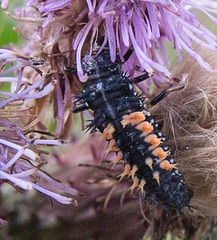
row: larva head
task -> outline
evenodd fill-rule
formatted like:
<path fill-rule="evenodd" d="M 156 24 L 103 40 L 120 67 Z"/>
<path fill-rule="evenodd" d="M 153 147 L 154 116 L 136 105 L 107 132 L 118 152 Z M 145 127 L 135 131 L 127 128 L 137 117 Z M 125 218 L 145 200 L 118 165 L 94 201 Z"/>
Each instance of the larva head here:
<path fill-rule="evenodd" d="M 116 70 L 119 65 L 118 66 L 116 62 L 113 63 L 110 58 L 110 54 L 108 50 L 108 49 L 104 48 L 100 53 L 97 53 L 95 51 L 92 53 L 95 54 L 96 53 L 96 55 L 85 55 L 82 60 L 82 68 L 84 72 L 85 73 L 89 76 L 93 74 L 102 74 L 109 71 L 111 72 L 116 71 Z"/>

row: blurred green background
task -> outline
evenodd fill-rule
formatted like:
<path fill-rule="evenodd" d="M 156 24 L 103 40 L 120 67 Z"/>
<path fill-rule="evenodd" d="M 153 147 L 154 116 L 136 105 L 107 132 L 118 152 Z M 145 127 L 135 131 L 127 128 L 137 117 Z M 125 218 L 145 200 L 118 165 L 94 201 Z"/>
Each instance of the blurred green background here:
<path fill-rule="evenodd" d="M 15 20 L 13 20 L 10 16 L 5 13 L 10 12 L 12 12 L 13 9 L 17 9 L 14 7 L 21 6 L 22 6 L 23 2 L 24 1 L 18 0 L 13 0 L 15 1 L 10 1 L 10 3 L 8 8 L 6 11 L 0 10 L 0 24 L 1 22 L 0 31 L 0 47 L 3 47 L 13 43 L 20 45 L 21 39 L 20 35 L 19 34 L 14 28 L 17 24 Z"/>

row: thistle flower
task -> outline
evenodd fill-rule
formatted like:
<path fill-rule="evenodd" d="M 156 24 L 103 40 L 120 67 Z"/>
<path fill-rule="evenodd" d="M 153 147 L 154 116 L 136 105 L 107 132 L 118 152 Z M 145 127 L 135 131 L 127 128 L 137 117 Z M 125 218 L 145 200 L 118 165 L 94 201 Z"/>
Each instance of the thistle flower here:
<path fill-rule="evenodd" d="M 5 181 L 9 181 L 12 185 L 21 189 L 28 190 L 32 190 L 33 188 L 42 193 L 51 197 L 60 202 L 64 204 L 68 204 L 72 203 L 77 204 L 76 200 L 71 198 L 62 196 L 49 190 L 43 185 L 42 180 L 43 179 L 50 183 L 58 188 L 66 190 L 65 192 L 68 192 L 73 195 L 77 195 L 79 193 L 74 189 L 67 190 L 67 187 L 64 188 L 60 183 L 58 183 L 49 177 L 44 173 L 42 173 L 40 169 L 45 163 L 40 160 L 40 146 L 47 145 L 63 145 L 59 140 L 33 139 L 29 139 L 24 136 L 21 129 L 11 122 L 3 118 L 0 118 L 0 126 L 2 130 L 0 132 L 0 180 Z M 36 179 L 40 177 L 41 178 L 40 182 Z M 35 151 L 31 150 L 33 147 Z"/>
<path fill-rule="evenodd" d="M 135 72 L 135 67 L 139 68 L 139 72 L 146 71 L 150 73 L 156 72 L 154 79 L 156 84 L 160 82 L 165 84 L 171 81 L 172 73 L 168 70 L 169 58 L 165 46 L 165 42 L 173 42 L 175 50 L 180 60 L 182 50 L 186 51 L 198 61 L 201 66 L 207 70 L 212 71 L 212 67 L 206 62 L 202 58 L 193 48 L 192 42 L 197 45 L 203 46 L 216 52 L 216 36 L 199 22 L 194 14 L 188 10 L 192 8 L 197 9 L 204 13 L 216 24 L 217 20 L 211 13 L 217 13 L 217 11 L 210 7 L 216 7 L 216 3 L 212 1 L 200 1 L 196 3 L 190 0 L 186 1 L 181 0 L 177 1 L 116 1 L 112 0 L 100 1 L 72 1 L 68 0 L 62 1 L 56 1 L 50 0 L 45 2 L 33 1 L 27 1 L 26 15 L 30 15 L 34 21 L 34 14 L 38 21 L 44 21 L 41 25 L 42 34 L 39 41 L 44 42 L 44 51 L 50 54 L 52 46 L 57 42 L 60 47 L 65 51 L 71 51 L 70 45 L 73 44 L 73 49 L 76 50 L 76 56 L 77 72 L 82 82 L 87 79 L 83 74 L 81 63 L 82 50 L 86 50 L 88 44 L 91 52 L 93 42 L 100 36 L 104 36 L 104 40 L 102 47 L 108 43 L 110 50 L 111 60 L 114 61 L 118 52 L 121 58 L 129 48 L 133 48 L 135 52 L 123 68 L 126 71 L 131 75 Z M 66 39 L 67 34 L 75 41 L 70 43 L 68 49 L 61 42 Z M 40 19 L 37 13 L 32 14 L 31 6 L 43 14 Z M 33 34 L 34 37 L 28 36 L 33 43 L 36 35 Z M 74 29 L 71 33 L 69 29 Z M 19 21 L 19 17 L 15 18 Z M 23 21 L 26 17 L 22 17 Z M 24 29 L 19 30 L 24 32 Z"/>
<path fill-rule="evenodd" d="M 46 131 L 39 131 L 39 134 L 32 134 L 31 137 L 26 137 L 29 133 L 34 132 L 32 128 L 36 127 L 43 117 L 43 111 L 39 109 L 35 108 L 35 102 L 39 99 L 46 98 L 54 89 L 55 81 L 51 81 L 51 75 L 43 76 L 43 72 L 37 67 L 40 66 L 43 70 L 44 62 L 35 58 L 27 57 L 16 53 L 10 50 L 2 49 L 0 51 L 0 67 L 2 71 L 0 74 L 0 83 L 9 83 L 11 88 L 10 92 L 6 91 L 0 91 L 1 97 L 0 105 L 1 109 L 0 128 L 1 126 L 0 137 L 1 154 L 0 163 L 0 179 L 3 181 L 8 181 L 17 188 L 28 190 L 36 189 L 38 191 L 64 204 L 68 204 L 72 203 L 77 206 L 77 200 L 63 196 L 47 189 L 43 182 L 46 180 L 49 189 L 49 184 L 61 189 L 66 193 L 70 193 L 72 195 L 77 195 L 78 191 L 63 185 L 42 173 L 40 169 L 46 162 L 42 161 L 40 156 L 43 151 L 39 150 L 44 146 L 59 146 L 63 144 L 60 140 L 50 139 L 46 139 Z M 8 73 L 13 73 L 14 71 L 18 72 L 16 77 L 8 77 Z M 29 77 L 29 71 L 31 71 L 31 77 Z M 36 180 L 40 177 L 40 181 Z"/>
<path fill-rule="evenodd" d="M 83 72 L 81 66 L 81 50 L 86 39 L 91 33 L 91 44 L 97 36 L 102 30 L 105 37 L 104 45 L 108 42 L 112 61 L 115 61 L 117 48 L 121 57 L 132 46 L 135 53 L 130 59 L 127 69 L 130 74 L 134 71 L 135 66 L 139 66 L 140 71 L 163 73 L 166 77 L 171 78 L 171 74 L 167 68 L 169 61 L 167 52 L 164 46 L 164 42 L 173 41 L 175 49 L 180 60 L 181 60 L 181 49 L 185 50 L 198 61 L 201 66 L 207 70 L 211 71 L 212 67 L 206 62 L 202 58 L 199 54 L 192 49 L 192 40 L 195 44 L 203 46 L 216 52 L 216 36 L 202 25 L 191 12 L 187 10 L 187 7 L 196 8 L 202 11 L 210 17 L 216 24 L 217 20 L 208 12 L 216 13 L 217 11 L 206 7 L 202 7 L 191 1 L 108 1 L 87 1 L 89 22 L 88 21 L 78 34 L 75 40 L 73 47 L 77 52 L 77 67 L 78 73 L 81 79 L 86 80 L 82 78 Z"/>
<path fill-rule="evenodd" d="M 91 53 L 93 43 L 98 37 L 103 36 L 104 40 L 102 47 L 108 43 L 110 51 L 111 60 L 115 61 L 117 53 L 122 57 L 129 48 L 134 48 L 134 53 L 122 69 L 130 75 L 138 74 L 144 71 L 151 73 L 155 72 L 153 79 L 156 84 L 166 84 L 172 81 L 172 73 L 168 70 L 169 58 L 165 46 L 165 42 L 172 42 L 179 58 L 181 61 L 181 52 L 183 49 L 195 58 L 203 68 L 212 72 L 212 67 L 206 62 L 202 58 L 193 48 L 192 43 L 203 46 L 216 52 L 216 36 L 199 22 L 194 14 L 189 11 L 190 8 L 198 9 L 204 13 L 216 23 L 217 19 L 210 13 L 216 13 L 217 10 L 211 9 L 217 5 L 212 1 L 201 1 L 197 3 L 190 1 L 118 1 L 111 0 L 103 1 L 73 1 L 69 0 L 61 1 L 56 1 L 50 0 L 45 2 L 35 1 L 26 1 L 25 15 L 19 16 L 12 15 L 12 17 L 18 21 L 22 21 L 22 28 L 17 27 L 23 35 L 28 39 L 28 43 L 22 52 L 30 55 L 42 58 L 41 53 L 46 56 L 57 54 L 61 57 L 63 52 L 69 52 L 69 63 L 73 65 L 71 50 L 71 45 L 76 52 L 76 58 L 77 72 L 81 81 L 86 81 L 81 65 L 81 61 L 82 53 L 88 49 Z M 62 118 L 65 106 L 62 103 L 64 98 L 58 89 L 59 82 L 54 90 L 58 92 L 57 96 L 58 110 L 58 127 L 61 133 L 64 120 Z M 53 66 L 48 66 L 47 72 L 54 69 L 62 72 L 54 77 L 58 82 L 63 81 L 62 78 L 67 78 L 63 71 L 60 61 L 64 62 L 62 56 L 58 64 L 51 63 L 52 59 L 44 59 L 46 63 L 50 62 Z M 141 88 L 147 94 L 147 90 L 142 84 Z M 67 80 L 64 85 L 69 85 Z M 29 25 L 29 21 L 35 24 Z M 150 85 L 150 79 L 146 82 Z M 6 2 L 2 4 L 6 7 Z M 68 102 L 69 98 L 64 100 Z"/>

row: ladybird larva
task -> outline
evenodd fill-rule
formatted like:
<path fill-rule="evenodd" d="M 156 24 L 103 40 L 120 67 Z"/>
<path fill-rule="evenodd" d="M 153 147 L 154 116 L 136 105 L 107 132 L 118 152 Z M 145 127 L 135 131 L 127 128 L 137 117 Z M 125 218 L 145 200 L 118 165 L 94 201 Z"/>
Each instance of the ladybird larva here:
<path fill-rule="evenodd" d="M 103 138 L 110 142 L 109 150 L 115 151 L 117 155 L 116 163 L 123 159 L 125 171 L 120 175 L 121 179 L 126 175 L 131 175 L 133 179 L 133 184 L 130 189 L 132 192 L 134 188 L 139 188 L 147 201 L 159 206 L 163 206 L 167 211 L 174 209 L 182 213 L 184 207 L 188 207 L 193 194 L 191 188 L 187 186 L 180 172 L 177 168 L 175 160 L 172 158 L 170 149 L 165 142 L 165 136 L 158 130 L 158 125 L 147 110 L 146 106 L 142 97 L 138 95 L 133 86 L 133 81 L 122 72 L 121 67 L 121 63 L 118 59 L 113 63 L 110 59 L 109 49 L 105 47 L 99 54 L 94 57 L 87 55 L 83 57 L 82 64 L 83 72 L 88 75 L 88 79 L 84 86 L 84 90 L 77 96 L 77 103 L 73 110 L 74 113 L 88 109 L 94 110 L 94 118 L 88 127 L 94 130 L 98 130 L 103 134 Z"/>

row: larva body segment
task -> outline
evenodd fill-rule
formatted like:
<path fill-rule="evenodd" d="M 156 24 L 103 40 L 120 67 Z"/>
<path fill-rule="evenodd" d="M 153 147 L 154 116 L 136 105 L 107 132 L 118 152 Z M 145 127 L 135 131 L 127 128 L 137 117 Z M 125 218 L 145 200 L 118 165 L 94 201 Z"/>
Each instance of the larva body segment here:
<path fill-rule="evenodd" d="M 104 139 L 110 142 L 108 151 L 115 151 L 117 155 L 116 163 L 123 159 L 125 169 L 120 177 L 122 178 L 126 175 L 131 175 L 133 179 L 133 184 L 130 189 L 132 192 L 134 188 L 139 188 L 147 201 L 159 206 L 163 206 L 167 210 L 173 209 L 178 210 L 181 214 L 184 207 L 189 207 L 189 203 L 193 193 L 191 189 L 186 185 L 178 169 L 177 169 L 175 160 L 171 157 L 171 153 L 169 148 L 165 142 L 165 136 L 158 130 L 158 125 L 147 110 L 142 97 L 138 96 L 134 89 L 132 80 L 126 76 L 121 70 L 121 65 L 118 61 L 113 64 L 110 59 L 109 50 L 104 48 L 95 58 L 87 55 L 83 58 L 82 63 L 83 70 L 88 77 L 82 93 L 77 96 L 79 107 L 74 107 L 74 112 L 81 108 L 91 109 L 94 113 L 94 118 L 88 127 L 101 132 Z"/>

